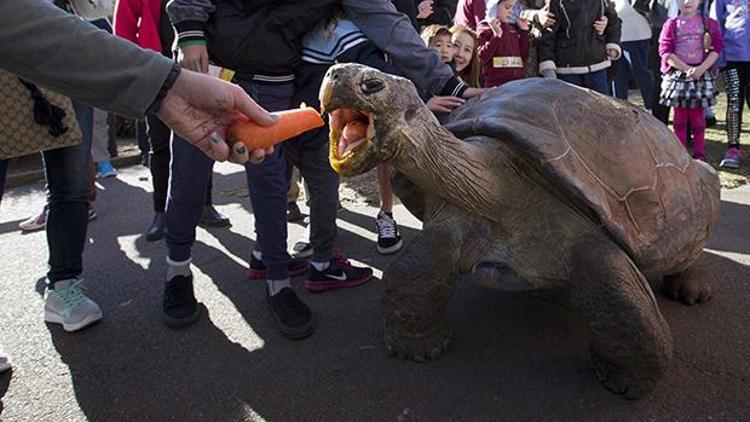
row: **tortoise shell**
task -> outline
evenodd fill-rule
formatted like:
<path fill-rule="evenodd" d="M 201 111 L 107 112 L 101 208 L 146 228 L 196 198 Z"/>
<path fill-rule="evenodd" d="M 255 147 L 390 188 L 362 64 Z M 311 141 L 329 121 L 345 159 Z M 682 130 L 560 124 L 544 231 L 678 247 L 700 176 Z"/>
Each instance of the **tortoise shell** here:
<path fill-rule="evenodd" d="M 626 102 L 556 80 L 533 78 L 512 82 L 492 90 L 469 102 L 449 115 L 444 125 L 460 138 L 467 139 L 476 135 L 488 136 L 506 143 L 540 169 L 550 187 L 558 190 L 576 205 L 585 208 L 625 250 L 645 274 L 664 274 L 682 271 L 698 257 L 719 216 L 719 182 L 717 174 L 709 165 L 692 159 L 672 132 L 645 110 Z"/>

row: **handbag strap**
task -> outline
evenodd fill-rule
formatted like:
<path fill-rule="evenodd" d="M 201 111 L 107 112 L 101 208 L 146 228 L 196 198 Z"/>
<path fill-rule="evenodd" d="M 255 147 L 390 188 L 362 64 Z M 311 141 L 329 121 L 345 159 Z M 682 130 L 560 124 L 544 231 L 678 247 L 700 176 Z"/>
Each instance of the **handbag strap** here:
<path fill-rule="evenodd" d="M 66 115 L 65 111 L 61 108 L 49 102 L 44 96 L 37 86 L 20 78 L 17 79 L 25 86 L 30 93 L 33 103 L 33 118 L 36 123 L 42 125 L 49 125 L 48 133 L 53 137 L 58 137 L 68 131 L 67 127 L 63 125 L 63 119 Z"/>

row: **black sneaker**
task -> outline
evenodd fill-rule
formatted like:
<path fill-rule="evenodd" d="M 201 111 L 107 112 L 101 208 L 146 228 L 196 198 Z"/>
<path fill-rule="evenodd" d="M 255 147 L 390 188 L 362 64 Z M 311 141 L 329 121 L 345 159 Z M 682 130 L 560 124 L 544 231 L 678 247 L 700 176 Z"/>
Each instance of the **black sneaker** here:
<path fill-rule="evenodd" d="M 266 301 L 273 315 L 282 334 L 286 337 L 293 340 L 305 338 L 313 334 L 315 328 L 312 313 L 309 307 L 297 297 L 295 292 L 292 288 L 286 287 L 275 295 L 271 296 L 267 294 Z"/>
<path fill-rule="evenodd" d="M 192 276 L 176 276 L 165 283 L 163 299 L 163 317 L 166 324 L 171 327 L 183 327 L 191 324 L 196 321 L 200 313 L 200 309 L 194 295 L 193 286 L 193 280 Z"/>
<path fill-rule="evenodd" d="M 373 272 L 371 268 L 367 267 L 354 267 L 345 257 L 338 255 L 332 259 L 328 268 L 323 271 L 319 271 L 313 266 L 311 266 L 309 275 L 304 285 L 307 290 L 315 292 L 320 292 L 333 289 L 358 286 L 365 283 L 371 279 Z"/>
<path fill-rule="evenodd" d="M 229 227 L 231 224 L 229 218 L 220 213 L 213 205 L 208 204 L 204 206 L 202 215 L 199 224 L 204 227 Z"/>
<path fill-rule="evenodd" d="M 377 249 L 379 253 L 384 255 L 396 253 L 402 248 L 403 242 L 398 230 L 397 225 L 391 213 L 386 213 L 381 210 L 376 218 L 376 226 L 378 233 Z"/>
<path fill-rule="evenodd" d="M 289 202 L 287 205 L 287 218 L 286 216 L 288 222 L 301 222 L 304 220 L 304 216 L 301 211 L 296 202 Z"/>
<path fill-rule="evenodd" d="M 261 260 L 256 259 L 251 253 L 251 259 L 248 271 L 247 272 L 247 277 L 252 280 L 263 280 L 267 279 L 267 274 L 266 267 Z M 290 262 L 288 268 L 290 277 L 300 275 L 308 271 L 309 265 L 308 261 L 294 258 Z"/>
<path fill-rule="evenodd" d="M 157 241 L 163 238 L 166 226 L 165 215 L 163 212 L 156 212 L 151 224 L 148 228 L 146 232 L 146 241 Z"/>

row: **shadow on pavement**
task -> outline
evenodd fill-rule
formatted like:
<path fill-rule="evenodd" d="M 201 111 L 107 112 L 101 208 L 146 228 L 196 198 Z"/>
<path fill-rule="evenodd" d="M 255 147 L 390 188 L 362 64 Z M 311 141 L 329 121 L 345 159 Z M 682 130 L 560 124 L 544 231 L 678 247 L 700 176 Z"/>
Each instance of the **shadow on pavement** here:
<path fill-rule="evenodd" d="M 13 370 L 12 368 L 0 374 L 0 416 L 4 408 L 4 405 L 2 399 L 5 395 L 9 387 L 13 374 Z"/>
<path fill-rule="evenodd" d="M 150 193 L 116 181 L 107 184 L 109 193 L 129 200 L 107 202 L 90 233 L 95 242 L 86 249 L 86 277 L 92 279 L 91 294 L 106 312 L 103 322 L 80 333 L 65 333 L 59 326 L 48 326 L 53 345 L 70 370 L 77 404 L 91 421 L 161 420 L 200 421 L 251 420 L 293 421 L 342 420 L 372 421 L 517 420 L 687 420 L 704 419 L 743 420 L 748 413 L 747 388 L 750 377 L 750 361 L 746 360 L 750 317 L 750 267 L 709 252 L 700 261 L 704 276 L 714 279 L 714 299 L 706 304 L 689 307 L 657 295 L 662 312 L 672 327 L 676 352 L 670 369 L 649 398 L 629 403 L 607 392 L 597 381 L 589 360 L 584 321 L 565 305 L 532 293 L 507 293 L 464 282 L 459 283 L 450 307 L 454 339 L 446 356 L 425 365 L 389 358 L 383 345 L 379 280 L 354 288 L 314 295 L 301 289 L 299 278 L 293 282 L 300 297 L 314 310 L 318 327 L 314 336 L 298 342 L 282 338 L 264 304 L 264 283 L 246 280 L 244 266 L 206 242 L 197 242 L 194 248 L 195 266 L 213 282 L 197 286 L 199 300 L 206 305 L 198 323 L 183 330 L 170 330 L 160 321 L 165 245 L 144 242 L 140 236 L 148 218 L 132 219 L 132 213 L 147 215 L 143 203 L 150 204 Z M 386 265 L 393 257 L 375 257 L 373 241 L 342 230 L 339 241 L 356 258 Z M 253 243 L 234 231 L 211 231 L 222 247 L 244 259 Z M 345 210 L 340 218 L 360 227 L 371 228 L 373 218 Z M 138 257 L 121 248 L 122 235 L 134 242 Z M 418 231 L 405 227 L 404 237 L 413 237 Z M 4 375 L 0 389 L 8 389 L 9 377 Z M 109 213 L 113 206 L 125 212 Z"/>
<path fill-rule="evenodd" d="M 722 201 L 720 219 L 709 243 L 708 247 L 715 250 L 735 253 L 750 254 L 750 243 L 747 236 L 750 231 L 750 206 L 728 201 Z"/>
<path fill-rule="evenodd" d="M 10 221 L 0 224 L 0 235 L 13 232 L 20 231 L 19 224 L 24 221 L 26 220 L 24 219 L 20 219 L 18 220 Z"/>

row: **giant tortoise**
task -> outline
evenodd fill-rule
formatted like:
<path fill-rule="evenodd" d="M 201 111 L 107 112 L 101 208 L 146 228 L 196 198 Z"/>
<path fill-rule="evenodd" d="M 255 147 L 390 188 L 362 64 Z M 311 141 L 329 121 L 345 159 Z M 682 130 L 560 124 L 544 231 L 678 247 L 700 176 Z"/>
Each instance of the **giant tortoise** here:
<path fill-rule="evenodd" d="M 589 330 L 590 352 L 597 375 L 609 390 L 634 399 L 651 390 L 669 364 L 673 346 L 670 330 L 661 313 L 647 278 L 665 277 L 665 287 L 674 297 L 690 303 L 709 299 L 709 287 L 704 278 L 688 277 L 688 269 L 699 257 L 717 221 L 720 201 L 718 175 L 709 165 L 692 159 L 669 129 L 644 110 L 618 100 L 559 81 L 533 78 L 513 82 L 489 91 L 452 112 L 443 127 L 422 102 L 411 82 L 361 65 L 348 64 L 331 67 L 321 88 L 321 107 L 331 115 L 331 165 L 344 176 L 364 173 L 380 162 L 390 162 L 407 180 L 396 189 L 405 206 L 423 221 L 423 230 L 384 271 L 385 338 L 390 352 L 400 357 L 426 361 L 442 354 L 451 335 L 446 310 L 458 279 L 480 268 L 507 268 L 518 275 L 508 289 L 559 287 L 569 289 L 572 306 L 581 312 Z"/>

